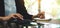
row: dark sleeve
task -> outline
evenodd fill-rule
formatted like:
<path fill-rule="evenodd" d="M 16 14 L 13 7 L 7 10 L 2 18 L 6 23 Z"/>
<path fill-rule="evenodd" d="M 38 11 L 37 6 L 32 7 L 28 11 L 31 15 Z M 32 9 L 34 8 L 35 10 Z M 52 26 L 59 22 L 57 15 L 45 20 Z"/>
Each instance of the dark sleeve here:
<path fill-rule="evenodd" d="M 4 0 L 0 0 L 0 16 L 5 16 L 5 12 L 4 5 Z"/>
<path fill-rule="evenodd" d="M 16 0 L 16 1 L 17 13 L 19 13 L 24 16 L 24 19 L 32 19 L 32 15 L 30 15 L 28 14 L 26 9 L 24 5 L 24 0 Z"/>
<path fill-rule="evenodd" d="M 21 8 L 17 9 L 17 13 L 19 13 L 24 16 L 24 19 L 32 19 L 32 15 L 29 15 L 27 12 L 26 8 L 22 6 L 24 8 Z"/>

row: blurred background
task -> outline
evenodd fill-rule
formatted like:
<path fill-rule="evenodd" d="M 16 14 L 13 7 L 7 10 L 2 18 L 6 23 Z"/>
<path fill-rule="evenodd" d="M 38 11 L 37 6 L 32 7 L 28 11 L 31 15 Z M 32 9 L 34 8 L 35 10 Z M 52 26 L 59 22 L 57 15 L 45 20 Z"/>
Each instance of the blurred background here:
<path fill-rule="evenodd" d="M 25 6 L 27 10 L 30 15 L 37 15 L 39 13 L 38 8 L 38 6 L 39 6 L 40 6 L 40 10 L 43 11 L 45 11 L 45 15 L 47 15 L 45 17 L 47 18 L 45 19 L 51 18 L 56 19 L 60 19 L 60 0 L 40 0 L 40 3 L 41 4 L 38 5 L 39 1 L 39 0 L 24 0 L 25 4 Z"/>
<path fill-rule="evenodd" d="M 36 15 L 40 12 L 44 11 L 45 13 L 45 19 L 51 19 L 49 18 L 58 20 L 60 19 L 60 0 L 24 0 L 24 3 L 26 4 L 24 4 L 28 13 L 28 14 L 36 16 L 34 15 Z M 43 28 L 60 28 L 60 24 L 48 24 L 44 25 L 45 27 Z M 16 13 L 16 9 L 15 11 L 16 7 L 14 10 L 10 9 L 9 10 L 9 11 L 6 11 L 9 9 L 5 9 L 5 15 L 9 15 L 9 14 Z M 14 3 L 13 2 L 13 4 L 14 4 Z M 54 20 L 54 21 L 55 21 L 56 20 Z M 10 11 L 10 13 L 9 12 Z"/>

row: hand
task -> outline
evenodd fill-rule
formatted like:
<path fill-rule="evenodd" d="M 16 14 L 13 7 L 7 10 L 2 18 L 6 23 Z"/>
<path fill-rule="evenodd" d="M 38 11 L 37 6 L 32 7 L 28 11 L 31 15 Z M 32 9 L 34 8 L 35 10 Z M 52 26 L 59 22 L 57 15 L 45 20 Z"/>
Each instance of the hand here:
<path fill-rule="evenodd" d="M 39 13 L 38 16 L 39 18 L 44 19 L 45 17 L 45 12 L 43 11 Z"/>
<path fill-rule="evenodd" d="M 23 16 L 20 14 L 18 13 L 14 15 L 16 16 L 16 17 L 22 20 L 23 20 Z"/>
<path fill-rule="evenodd" d="M 16 14 L 12 14 L 8 16 L 11 18 L 11 17 L 14 18 L 18 18 L 22 20 L 23 20 L 23 16 L 21 14 L 17 13 Z"/>
<path fill-rule="evenodd" d="M 0 19 L 4 20 L 8 20 L 12 17 L 13 18 L 18 18 L 22 20 L 23 20 L 23 16 L 21 14 L 17 13 L 18 14 L 11 14 L 7 16 L 3 17 L 0 17 Z"/>

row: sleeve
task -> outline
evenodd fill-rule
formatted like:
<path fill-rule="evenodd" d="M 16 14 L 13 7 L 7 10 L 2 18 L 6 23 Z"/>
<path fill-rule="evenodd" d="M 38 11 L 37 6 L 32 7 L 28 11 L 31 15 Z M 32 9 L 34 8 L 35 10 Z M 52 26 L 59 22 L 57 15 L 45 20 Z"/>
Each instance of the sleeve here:
<path fill-rule="evenodd" d="M 5 12 L 4 5 L 4 0 L 0 0 L 0 16 L 5 16 Z"/>
<path fill-rule="evenodd" d="M 28 14 L 26 9 L 24 5 L 24 0 L 16 0 L 16 3 L 17 13 L 21 13 L 19 14 L 23 15 L 24 19 L 32 19 L 32 15 L 30 15 Z"/>

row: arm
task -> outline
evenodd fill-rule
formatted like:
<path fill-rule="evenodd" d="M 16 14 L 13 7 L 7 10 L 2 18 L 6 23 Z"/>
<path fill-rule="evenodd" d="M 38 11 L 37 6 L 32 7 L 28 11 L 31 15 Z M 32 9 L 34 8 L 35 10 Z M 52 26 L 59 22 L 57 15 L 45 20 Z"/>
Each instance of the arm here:
<path fill-rule="evenodd" d="M 5 20 L 9 20 L 10 17 L 6 16 L 7 17 L 0 17 L 0 19 Z"/>
<path fill-rule="evenodd" d="M 0 19 L 5 20 L 9 20 L 11 17 L 16 18 L 17 15 L 17 18 L 21 19 L 22 20 L 23 20 L 23 16 L 21 14 L 17 13 L 16 14 L 12 14 L 4 17 L 0 17 Z"/>

